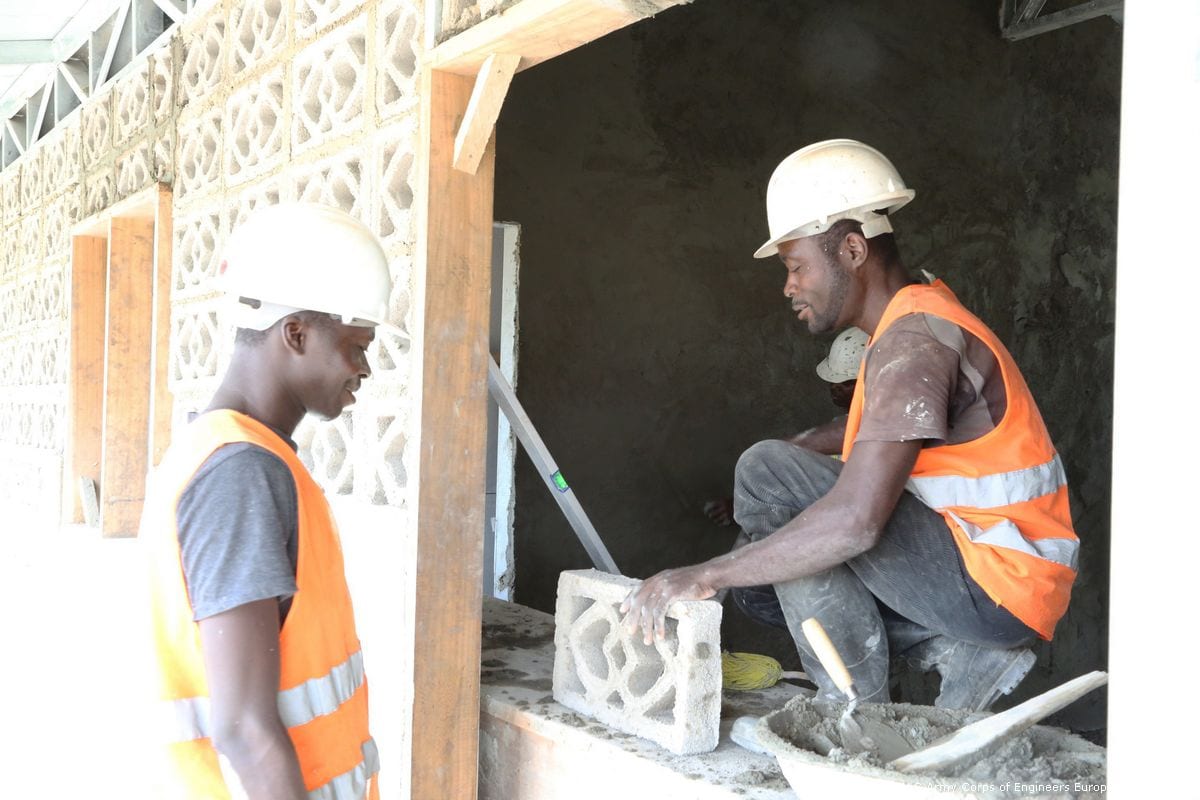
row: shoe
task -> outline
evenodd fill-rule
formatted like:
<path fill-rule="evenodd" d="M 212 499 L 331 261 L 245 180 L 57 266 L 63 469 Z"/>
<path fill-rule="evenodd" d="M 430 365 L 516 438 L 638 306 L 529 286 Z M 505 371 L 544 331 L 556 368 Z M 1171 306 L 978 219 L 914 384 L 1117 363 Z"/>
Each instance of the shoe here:
<path fill-rule="evenodd" d="M 935 703 L 937 707 L 981 711 L 988 710 L 1000 696 L 1011 693 L 1027 675 L 1037 660 L 1032 650 L 1026 647 L 1007 649 L 989 648 L 939 635 L 914 647 L 902 656 L 909 666 L 924 671 L 935 668 L 941 676 L 941 688 Z"/>

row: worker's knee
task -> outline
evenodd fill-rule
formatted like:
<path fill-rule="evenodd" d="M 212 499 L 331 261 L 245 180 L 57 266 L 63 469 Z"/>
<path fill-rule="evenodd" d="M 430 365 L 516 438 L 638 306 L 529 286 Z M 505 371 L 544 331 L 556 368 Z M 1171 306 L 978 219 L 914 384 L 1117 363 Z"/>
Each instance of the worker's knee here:
<path fill-rule="evenodd" d="M 771 474 L 779 472 L 776 466 L 789 460 L 794 460 L 796 456 L 796 451 L 801 450 L 797 446 L 781 440 L 768 440 L 758 442 L 746 450 L 739 458 L 735 468 L 735 478 L 739 480 L 757 477 L 764 474 Z"/>

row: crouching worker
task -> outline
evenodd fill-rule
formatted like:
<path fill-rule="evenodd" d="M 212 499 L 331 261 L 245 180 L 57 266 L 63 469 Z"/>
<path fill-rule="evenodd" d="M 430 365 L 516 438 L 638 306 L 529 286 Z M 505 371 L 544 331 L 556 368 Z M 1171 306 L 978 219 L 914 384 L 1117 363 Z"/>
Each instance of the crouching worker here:
<path fill-rule="evenodd" d="M 297 202 L 259 210 L 233 233 L 222 260 L 220 282 L 230 297 L 237 330 L 231 364 L 207 409 L 176 434 L 149 485 L 140 534 L 149 558 L 160 731 L 168 753 L 168 796 L 184 798 L 377 798 L 378 753 L 368 729 L 367 686 L 336 526 L 323 492 L 297 456 L 293 433 L 306 413 L 333 420 L 355 401 L 355 393 L 371 373 L 365 354 L 387 314 L 391 280 L 381 244 L 365 226 L 340 210 Z"/>
<path fill-rule="evenodd" d="M 1038 637 L 1049 639 L 1068 604 L 1079 547 L 1070 516 L 1065 473 L 1032 396 L 1012 358 L 991 330 L 965 308 L 941 280 L 928 285 L 912 279 L 901 262 L 888 216 L 914 197 L 890 162 L 876 150 L 849 139 L 812 144 L 781 162 L 766 191 L 770 237 L 755 257 L 779 256 L 788 272 L 783 290 L 798 318 L 815 334 L 853 325 L 871 334 L 845 426 L 841 462 L 788 441 L 761 441 L 742 455 L 735 472 L 734 516 L 751 543 L 700 565 L 664 571 L 643 582 L 624 602 L 626 626 L 647 638 L 663 634 L 666 610 L 674 600 L 708 598 L 721 588 L 774 585 L 774 616 L 756 602 L 766 620 L 783 619 L 794 638 L 802 664 L 825 697 L 842 699 L 803 635 L 801 622 L 818 618 L 846 662 L 860 696 L 867 702 L 888 702 L 891 658 L 942 675 L 937 706 L 983 710 L 1022 681 L 1036 659 L 1028 646 Z"/>

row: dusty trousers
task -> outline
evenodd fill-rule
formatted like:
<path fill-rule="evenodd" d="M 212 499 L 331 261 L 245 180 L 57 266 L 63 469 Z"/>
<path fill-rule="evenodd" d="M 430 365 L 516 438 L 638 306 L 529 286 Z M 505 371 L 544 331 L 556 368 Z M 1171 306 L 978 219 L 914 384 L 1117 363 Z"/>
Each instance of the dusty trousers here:
<path fill-rule="evenodd" d="M 805 670 L 818 685 L 820 696 L 843 699 L 807 643 L 800 624 L 809 617 L 818 617 L 847 665 L 861 698 L 867 702 L 889 702 L 888 674 L 891 657 L 898 656 L 921 669 L 937 668 L 943 677 L 939 705 L 958 707 L 988 706 L 998 691 L 1010 691 L 1009 679 L 1019 681 L 1032 663 L 1032 654 L 1022 649 L 1025 659 L 1016 659 L 1016 652 L 1036 639 L 1036 633 L 990 599 L 967 572 L 943 517 L 905 490 L 875 547 L 827 571 L 773 585 L 732 590 L 735 602 L 748 616 L 766 624 L 788 627 Z M 772 440 L 758 443 L 742 454 L 735 471 L 734 519 L 753 542 L 769 536 L 831 490 L 840 473 L 843 462 L 785 442 Z M 1009 661 L 1020 660 L 1023 670 Z"/>

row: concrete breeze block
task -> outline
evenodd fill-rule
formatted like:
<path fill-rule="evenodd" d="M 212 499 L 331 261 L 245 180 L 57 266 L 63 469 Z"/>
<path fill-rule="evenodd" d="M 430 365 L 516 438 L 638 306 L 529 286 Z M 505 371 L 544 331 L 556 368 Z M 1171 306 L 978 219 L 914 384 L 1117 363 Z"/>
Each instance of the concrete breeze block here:
<path fill-rule="evenodd" d="M 668 615 L 666 640 L 646 646 L 640 632 L 630 636 L 621 625 L 620 604 L 639 580 L 592 570 L 561 572 L 557 593 L 553 695 L 558 703 L 622 731 L 647 738 L 680 755 L 708 752 L 717 746 L 721 704 L 720 605 L 713 601 L 676 601 Z"/>

